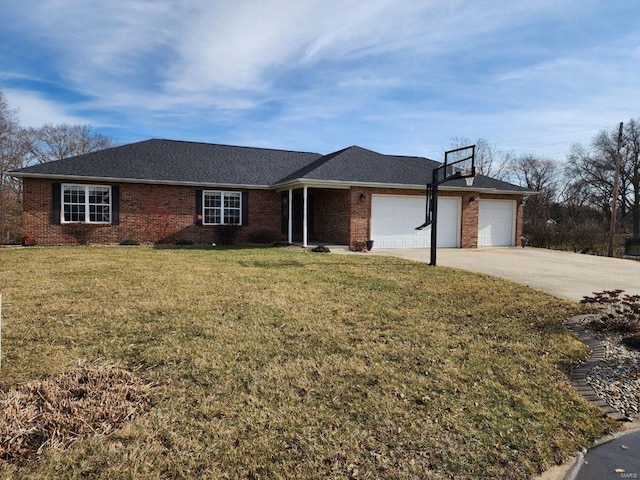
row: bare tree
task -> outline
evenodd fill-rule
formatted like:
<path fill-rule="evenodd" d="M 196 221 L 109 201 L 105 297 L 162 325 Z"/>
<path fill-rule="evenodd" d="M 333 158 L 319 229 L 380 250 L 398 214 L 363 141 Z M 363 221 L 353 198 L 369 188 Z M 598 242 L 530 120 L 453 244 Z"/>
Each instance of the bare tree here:
<path fill-rule="evenodd" d="M 56 125 L 46 124 L 42 127 L 37 129 L 31 128 L 23 131 L 23 139 L 29 150 L 29 163 L 42 163 L 80 155 L 115 146 L 115 142 L 110 138 L 93 130 L 90 125 L 76 125 L 60 124 Z"/>
<path fill-rule="evenodd" d="M 600 218 L 600 214 L 597 210 L 593 208 L 589 199 L 587 189 L 587 185 L 583 182 L 570 181 L 565 184 L 563 189 L 559 194 L 560 203 L 564 206 L 566 216 L 575 222 L 579 222 L 587 217 L 593 219 L 595 211 L 597 217 Z"/>
<path fill-rule="evenodd" d="M 555 243 L 556 224 L 560 215 L 557 202 L 561 171 L 557 163 L 551 160 L 530 154 L 525 154 L 510 158 L 504 168 L 506 178 L 510 181 L 538 193 L 529 197 L 526 201 L 524 212 L 523 232 L 534 246 L 548 247 Z"/>
<path fill-rule="evenodd" d="M 612 159 L 602 158 L 580 144 L 574 144 L 567 158 L 566 172 L 572 190 L 581 192 L 588 204 L 599 211 L 603 218 L 608 218 L 610 215 L 610 200 L 612 192 L 613 176 L 613 168 Z"/>
<path fill-rule="evenodd" d="M 593 207 L 597 208 L 605 218 L 609 218 L 611 211 L 611 202 L 613 191 L 613 181 L 617 150 L 617 141 L 618 133 L 617 129 L 599 131 L 588 147 L 578 144 L 574 145 L 568 157 L 567 169 L 572 183 L 578 183 Z M 622 158 L 620 175 L 619 196 L 618 200 L 620 221 L 631 225 L 634 238 L 640 238 L 640 120 L 632 119 L 624 124 L 621 154 Z"/>
<path fill-rule="evenodd" d="M 623 192 L 624 209 L 630 211 L 631 216 L 632 232 L 634 238 L 640 238 L 640 123 L 640 119 L 636 120 L 632 119 L 625 124 L 623 135 L 622 163 L 621 170 L 621 188 Z M 623 211 L 623 218 L 627 213 Z"/>
<path fill-rule="evenodd" d="M 15 241 L 20 238 L 21 218 L 21 194 L 20 183 L 8 176 L 6 171 L 22 166 L 25 151 L 24 146 L 20 139 L 20 127 L 17 115 L 17 110 L 11 109 L 4 95 L 0 91 L 0 242 Z"/>
<path fill-rule="evenodd" d="M 10 108 L 8 102 L 0 90 L 0 171 L 2 174 L 9 169 L 16 167 L 17 160 L 16 155 L 18 134 L 20 130 L 19 122 L 17 116 L 17 110 Z"/>
<path fill-rule="evenodd" d="M 40 128 L 21 129 L 16 110 L 11 108 L 0 90 L 0 242 L 20 240 L 22 236 L 21 227 L 21 203 L 22 199 L 21 182 L 7 175 L 7 171 L 32 164 L 45 162 L 83 154 L 113 146 L 116 144 L 111 138 L 93 131 L 89 125 L 45 125 Z"/>

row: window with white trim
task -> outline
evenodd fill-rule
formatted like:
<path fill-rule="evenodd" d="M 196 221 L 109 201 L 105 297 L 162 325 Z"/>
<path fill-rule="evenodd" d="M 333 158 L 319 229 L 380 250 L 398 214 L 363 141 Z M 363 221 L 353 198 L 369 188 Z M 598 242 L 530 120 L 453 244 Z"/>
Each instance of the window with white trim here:
<path fill-rule="evenodd" d="M 240 192 L 214 191 L 203 191 L 203 223 L 211 225 L 241 225 L 242 196 Z"/>
<path fill-rule="evenodd" d="M 110 223 L 111 219 L 111 214 L 112 198 L 110 186 L 88 185 L 62 184 L 62 221 L 66 223 Z"/>

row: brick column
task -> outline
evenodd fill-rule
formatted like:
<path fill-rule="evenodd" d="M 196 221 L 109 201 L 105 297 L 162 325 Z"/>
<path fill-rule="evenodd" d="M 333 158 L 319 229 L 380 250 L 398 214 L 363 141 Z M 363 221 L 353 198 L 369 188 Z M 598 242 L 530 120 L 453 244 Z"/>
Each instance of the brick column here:
<path fill-rule="evenodd" d="M 366 242 L 370 237 L 371 193 L 370 189 L 352 187 L 350 190 L 350 220 L 349 243 L 350 249 L 354 249 L 354 242 Z"/>
<path fill-rule="evenodd" d="M 521 246 L 522 242 L 521 240 L 523 232 L 523 223 L 524 201 L 523 203 L 524 196 L 521 196 L 516 199 L 516 228 L 514 246 Z"/>
<path fill-rule="evenodd" d="M 462 198 L 461 219 L 461 248 L 477 248 L 478 244 L 478 233 L 479 195 L 476 193 L 470 192 L 472 193 L 465 193 Z"/>

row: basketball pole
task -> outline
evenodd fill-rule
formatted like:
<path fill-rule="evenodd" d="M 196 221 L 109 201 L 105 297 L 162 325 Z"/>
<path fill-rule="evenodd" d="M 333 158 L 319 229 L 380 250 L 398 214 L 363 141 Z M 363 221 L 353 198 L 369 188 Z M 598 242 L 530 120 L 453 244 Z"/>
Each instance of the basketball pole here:
<path fill-rule="evenodd" d="M 429 266 L 437 266 L 437 222 L 438 214 L 437 210 L 438 206 L 438 187 L 440 183 L 444 183 L 450 180 L 475 176 L 475 145 L 470 146 L 459 148 L 451 151 L 445 152 L 445 160 L 443 165 L 432 170 L 432 198 L 431 203 L 432 207 L 431 226 L 430 261 Z M 453 171 L 447 176 L 447 165 L 456 165 L 471 159 L 471 168 L 469 172 L 458 171 L 458 172 Z M 448 164 L 448 154 L 466 150 L 471 148 L 471 156 L 466 158 L 460 158 Z M 439 179 L 439 170 L 444 167 L 443 174 L 443 178 Z M 420 229 L 427 225 L 426 225 L 416 228 Z"/>
<path fill-rule="evenodd" d="M 438 177 L 438 169 L 433 169 L 432 188 L 432 194 L 431 205 L 432 209 L 431 224 L 431 232 L 430 255 L 430 266 L 436 266 L 437 234 L 437 214 L 438 186 L 439 182 Z"/>

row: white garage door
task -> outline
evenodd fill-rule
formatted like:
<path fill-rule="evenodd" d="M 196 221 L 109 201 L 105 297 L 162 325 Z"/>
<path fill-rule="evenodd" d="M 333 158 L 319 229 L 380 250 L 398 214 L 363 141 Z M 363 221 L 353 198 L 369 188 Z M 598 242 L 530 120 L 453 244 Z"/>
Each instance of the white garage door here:
<path fill-rule="evenodd" d="M 510 246 L 514 245 L 515 228 L 515 220 L 516 202 L 508 200 L 481 200 L 479 206 L 479 217 L 478 221 L 479 225 L 478 244 L 479 247 L 497 246 Z"/>
<path fill-rule="evenodd" d="M 419 196 L 372 195 L 371 236 L 375 247 L 382 248 L 417 248 L 430 246 L 431 226 L 417 232 L 415 228 L 423 224 L 425 219 L 425 197 Z M 451 247 L 455 248 L 460 246 L 460 223 L 461 197 L 439 197 L 438 202 L 438 247 Z"/>

